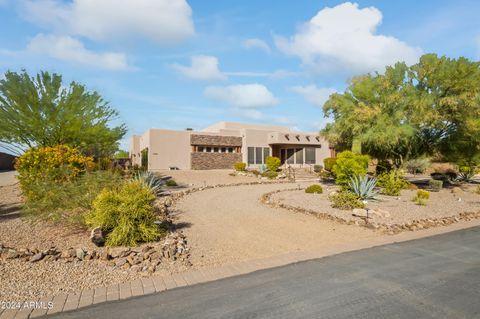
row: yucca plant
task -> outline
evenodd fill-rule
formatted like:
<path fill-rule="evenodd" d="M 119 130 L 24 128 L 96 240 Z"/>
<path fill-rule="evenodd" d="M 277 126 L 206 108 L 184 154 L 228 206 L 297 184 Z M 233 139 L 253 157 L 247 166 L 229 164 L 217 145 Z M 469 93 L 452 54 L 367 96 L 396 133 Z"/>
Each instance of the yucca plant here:
<path fill-rule="evenodd" d="M 371 199 L 375 199 L 378 193 L 375 189 L 377 181 L 375 178 L 370 178 L 366 175 L 362 176 L 354 175 L 356 176 L 351 177 L 348 185 L 352 192 L 357 195 L 359 199 L 364 200 Z"/>
<path fill-rule="evenodd" d="M 132 179 L 141 183 L 151 190 L 153 194 L 158 195 L 162 192 L 162 188 L 163 188 L 165 184 L 165 180 L 158 176 L 150 172 L 146 171 L 141 171 L 134 174 Z"/>

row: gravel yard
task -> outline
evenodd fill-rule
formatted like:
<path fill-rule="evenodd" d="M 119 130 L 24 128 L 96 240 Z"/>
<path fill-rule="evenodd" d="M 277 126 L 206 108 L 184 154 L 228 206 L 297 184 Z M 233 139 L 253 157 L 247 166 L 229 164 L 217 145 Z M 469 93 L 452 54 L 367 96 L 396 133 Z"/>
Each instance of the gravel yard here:
<path fill-rule="evenodd" d="M 252 176 L 245 176 L 239 175 L 233 176 L 229 175 L 234 171 L 224 169 L 222 170 L 164 170 L 156 171 L 156 173 L 167 176 L 170 176 L 182 186 L 187 187 L 200 187 L 224 184 L 251 183 L 250 182 L 259 181 L 259 178 Z"/>
<path fill-rule="evenodd" d="M 392 196 L 379 195 L 377 201 L 369 200 L 367 207 L 373 211 L 379 212 L 379 215 L 373 212 L 369 215 L 373 222 L 390 225 L 395 224 L 402 224 L 421 219 L 436 219 L 446 217 L 455 216 L 465 212 L 480 212 L 480 195 L 475 193 L 471 190 L 463 190 L 457 187 L 452 189 L 443 189 L 439 192 L 430 192 L 430 198 L 427 202 L 426 206 L 417 205 L 411 200 L 416 194 L 416 190 L 402 190 L 400 196 L 396 197 Z M 359 220 L 358 217 L 353 216 L 352 210 L 342 210 L 331 207 L 331 203 L 328 199 L 328 195 L 333 191 L 338 191 L 336 186 L 324 186 L 324 192 L 321 194 L 308 194 L 301 190 L 286 191 L 273 194 L 270 198 L 271 202 L 305 209 L 321 213 L 326 213 L 347 220 Z"/>

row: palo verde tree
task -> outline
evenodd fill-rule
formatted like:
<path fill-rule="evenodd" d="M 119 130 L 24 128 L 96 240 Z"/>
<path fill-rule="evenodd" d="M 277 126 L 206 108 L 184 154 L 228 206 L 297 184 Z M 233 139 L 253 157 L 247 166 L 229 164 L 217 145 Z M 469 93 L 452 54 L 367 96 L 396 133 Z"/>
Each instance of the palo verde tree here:
<path fill-rule="evenodd" d="M 335 122 L 328 125 L 322 132 L 338 149 L 350 149 L 355 142 L 361 143 L 362 152 L 380 159 L 392 159 L 398 164 L 407 159 L 425 155 L 438 155 L 447 160 L 459 163 L 478 163 L 480 152 L 480 63 L 470 61 L 466 58 L 452 59 L 431 54 L 421 56 L 419 63 L 409 67 L 404 63 L 398 63 L 393 66 L 387 67 L 384 74 L 370 74 L 353 79 L 350 85 L 343 94 L 332 94 L 324 106 L 325 116 L 331 116 Z"/>
<path fill-rule="evenodd" d="M 0 80 L 0 145 L 13 152 L 19 153 L 26 148 L 50 146 L 62 144 L 78 148 L 83 153 L 97 157 L 110 156 L 118 149 L 118 142 L 126 133 L 125 125 L 111 126 L 111 123 L 117 119 L 118 114 L 96 91 L 89 91 L 82 85 L 72 81 L 68 86 L 62 86 L 62 75 L 41 72 L 34 77 L 30 77 L 25 70 L 19 73 L 9 71 L 5 73 L 4 78 Z"/>

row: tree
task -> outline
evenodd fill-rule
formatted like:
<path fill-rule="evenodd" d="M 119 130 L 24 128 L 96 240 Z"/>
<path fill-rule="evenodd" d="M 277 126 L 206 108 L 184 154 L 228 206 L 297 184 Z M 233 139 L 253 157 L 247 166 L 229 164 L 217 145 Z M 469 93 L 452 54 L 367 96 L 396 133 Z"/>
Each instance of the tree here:
<path fill-rule="evenodd" d="M 82 85 L 72 81 L 68 87 L 62 86 L 62 75 L 42 72 L 31 78 L 24 69 L 21 73 L 7 71 L 0 83 L 0 143 L 5 149 L 18 153 L 27 148 L 58 145 L 62 144 L 77 148 L 85 154 L 97 157 L 112 155 L 118 148 L 118 142 L 126 133 L 125 125 L 110 126 L 111 122 L 117 119 L 118 113 L 108 105 L 96 91 L 89 91 Z"/>
<path fill-rule="evenodd" d="M 419 63 L 410 67 L 403 63 L 398 63 L 386 69 L 384 74 L 370 74 L 353 79 L 350 85 L 343 94 L 333 94 L 324 105 L 325 116 L 331 116 L 335 122 L 328 125 L 322 132 L 337 149 L 351 149 L 354 142 L 360 143 L 362 152 L 380 159 L 393 159 L 398 165 L 408 158 L 414 158 L 424 155 L 439 155 L 447 160 L 457 162 L 478 162 L 480 151 L 480 63 L 472 62 L 465 58 L 451 59 L 433 54 L 428 54 L 421 57 Z"/>
<path fill-rule="evenodd" d="M 114 158 L 117 159 L 128 159 L 129 157 L 129 152 L 125 150 L 119 150 L 114 154 Z"/>

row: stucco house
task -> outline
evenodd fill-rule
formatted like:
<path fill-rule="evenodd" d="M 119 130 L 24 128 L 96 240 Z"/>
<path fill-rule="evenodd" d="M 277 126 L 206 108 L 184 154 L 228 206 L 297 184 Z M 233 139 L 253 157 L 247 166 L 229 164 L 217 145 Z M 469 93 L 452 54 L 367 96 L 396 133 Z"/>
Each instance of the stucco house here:
<path fill-rule="evenodd" d="M 190 129 L 182 130 L 150 129 L 142 135 L 132 135 L 129 151 L 132 163 L 140 166 L 144 165 L 151 171 L 167 169 L 232 169 L 235 162 L 245 162 L 252 168 L 265 163 L 265 159 L 269 156 L 275 156 L 280 158 L 282 163 L 294 167 L 306 167 L 317 164 L 323 164 L 323 159 L 332 156 L 334 151 L 330 149 L 327 141 L 317 133 L 304 133 L 292 131 L 287 127 L 281 126 L 250 124 L 227 122 L 219 122 L 200 131 L 195 131 Z"/>

